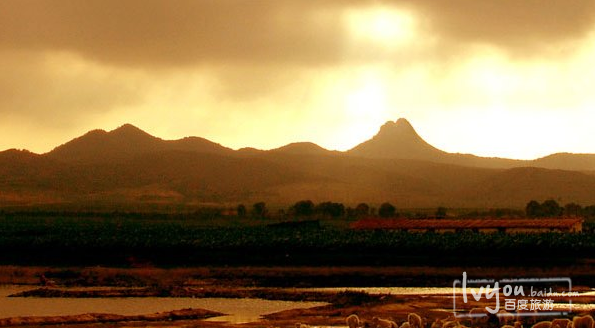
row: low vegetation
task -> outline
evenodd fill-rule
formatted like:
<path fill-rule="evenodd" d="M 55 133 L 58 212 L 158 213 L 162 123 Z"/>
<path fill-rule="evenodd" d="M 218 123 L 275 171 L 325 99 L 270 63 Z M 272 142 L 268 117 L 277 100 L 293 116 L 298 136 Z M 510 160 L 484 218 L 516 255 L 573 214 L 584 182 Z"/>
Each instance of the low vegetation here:
<path fill-rule="evenodd" d="M 41 210 L 0 211 L 0 264 L 39 264 L 92 265 L 101 264 L 131 266 L 164 265 L 331 265 L 368 265 L 425 264 L 429 261 L 453 261 L 460 263 L 479 257 L 493 261 L 513 255 L 527 254 L 530 259 L 555 258 L 566 261 L 595 255 L 595 206 L 582 207 L 576 204 L 559 205 L 554 199 L 543 202 L 532 201 L 527 204 L 526 211 L 500 209 L 481 211 L 458 210 L 441 207 L 423 210 L 400 210 L 388 202 L 376 208 L 363 202 L 354 207 L 332 202 L 315 203 L 304 199 L 287 208 L 270 207 L 264 202 L 228 208 L 204 208 L 185 211 L 178 209 L 153 213 L 100 212 Z M 433 233 L 412 233 L 384 230 L 372 230 L 362 231 L 350 229 L 349 224 L 355 220 L 371 216 L 416 218 L 421 217 L 446 218 L 489 217 L 494 218 L 559 216 L 560 215 L 581 215 L 586 218 L 582 233 L 574 234 L 549 233 L 539 234 L 483 234 L 470 232 L 437 234 Z"/>
<path fill-rule="evenodd" d="M 434 257 L 443 261 L 451 257 L 457 261 L 464 261 L 473 257 L 492 258 L 496 259 L 521 252 L 533 259 L 556 257 L 565 260 L 592 256 L 595 252 L 595 233 L 569 234 L 552 233 L 510 235 L 506 234 L 452 233 L 439 234 L 429 233 L 419 234 L 384 230 L 360 231 L 333 224 L 335 220 L 311 221 L 291 225 L 273 224 L 266 220 L 251 220 L 258 222 L 251 225 L 205 226 L 202 221 L 167 216 L 161 217 L 121 215 L 83 216 L 5 214 L 0 217 L 0 261 L 6 264 L 103 264 L 141 266 L 145 265 L 238 264 L 309 264 L 316 265 L 339 264 L 354 264 L 361 265 L 418 263 Z"/>

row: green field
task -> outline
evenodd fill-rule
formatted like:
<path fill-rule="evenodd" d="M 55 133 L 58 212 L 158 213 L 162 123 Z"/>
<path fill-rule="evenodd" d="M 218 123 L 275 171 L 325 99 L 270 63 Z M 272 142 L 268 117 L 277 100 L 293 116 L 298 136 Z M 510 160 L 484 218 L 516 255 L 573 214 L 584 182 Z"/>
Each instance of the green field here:
<path fill-rule="evenodd" d="M 195 265 L 331 265 L 374 265 L 419 264 L 427 261 L 462 264 L 480 259 L 482 263 L 499 262 L 504 258 L 521 263 L 529 261 L 570 262 L 595 255 L 595 233 L 568 234 L 555 233 L 535 234 L 482 234 L 469 232 L 459 233 L 410 233 L 395 231 L 354 230 L 347 228 L 347 221 L 324 220 L 317 224 L 288 226 L 272 225 L 276 221 L 230 218 L 193 218 L 185 215 L 115 214 L 6 214 L 0 215 L 0 262 L 4 264 L 97 265 L 135 265 L 144 263 L 160 266 Z"/>

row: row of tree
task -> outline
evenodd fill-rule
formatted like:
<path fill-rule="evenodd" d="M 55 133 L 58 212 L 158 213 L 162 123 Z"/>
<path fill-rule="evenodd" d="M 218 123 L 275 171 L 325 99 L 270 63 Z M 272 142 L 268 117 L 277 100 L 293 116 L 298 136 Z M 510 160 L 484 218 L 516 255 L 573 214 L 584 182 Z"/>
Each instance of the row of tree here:
<path fill-rule="evenodd" d="M 388 202 L 383 203 L 377 208 L 372 207 L 365 203 L 361 203 L 354 207 L 347 207 L 341 203 L 327 201 L 316 204 L 310 200 L 302 200 L 297 202 L 286 210 L 282 210 L 281 214 L 304 218 L 311 217 L 328 217 L 332 218 L 377 216 L 385 218 L 397 217 L 399 214 L 395 206 Z M 569 203 L 563 206 L 553 199 L 549 199 L 541 203 L 537 201 L 533 200 L 527 203 L 525 210 L 526 217 L 555 217 L 564 215 L 569 216 L 582 216 L 588 218 L 595 218 L 595 205 L 583 207 L 575 203 Z M 250 215 L 257 218 L 264 218 L 270 214 L 265 202 L 259 202 L 252 205 L 250 212 L 245 205 L 241 204 L 237 206 L 237 216 L 244 217 Z M 445 218 L 448 210 L 444 207 L 438 207 L 434 213 L 434 217 L 439 218 Z"/>
<path fill-rule="evenodd" d="M 566 216 L 580 216 L 588 218 L 592 218 L 595 217 L 595 205 L 583 207 L 581 205 L 574 203 L 569 203 L 563 206 L 553 199 L 549 199 L 541 203 L 535 200 L 528 202 L 526 206 L 525 211 L 527 217 L 553 217 L 565 215 Z"/>
<path fill-rule="evenodd" d="M 359 218 L 369 216 L 377 216 L 385 218 L 397 217 L 399 214 L 396 207 L 392 204 L 388 202 L 382 203 L 378 208 L 372 207 L 366 203 L 360 203 L 354 207 L 347 207 L 341 203 L 327 201 L 316 204 L 310 200 L 302 200 L 297 202 L 286 210 L 281 210 L 280 214 L 299 218 L 320 217 L 338 218 L 342 217 Z M 244 204 L 237 205 L 237 215 L 240 217 L 245 217 L 249 215 L 256 218 L 262 218 L 266 217 L 270 214 L 264 202 L 259 202 L 252 205 L 250 212 Z M 435 213 L 435 217 L 442 218 L 446 216 L 446 208 L 440 206 Z"/>
<path fill-rule="evenodd" d="M 393 217 L 397 215 L 395 206 L 387 202 L 382 204 L 377 210 L 364 203 L 358 204 L 355 208 L 347 207 L 341 203 L 327 201 L 316 204 L 310 200 L 303 200 L 297 202 L 286 211 L 280 212 L 297 217 L 309 217 L 318 216 L 336 218 L 348 216 L 349 217 L 361 217 L 371 215 L 378 215 L 382 217 Z M 269 211 L 264 202 L 259 202 L 252 205 L 250 212 L 244 204 L 239 204 L 236 210 L 239 217 L 245 217 L 249 215 L 258 218 L 263 218 L 269 215 Z"/>

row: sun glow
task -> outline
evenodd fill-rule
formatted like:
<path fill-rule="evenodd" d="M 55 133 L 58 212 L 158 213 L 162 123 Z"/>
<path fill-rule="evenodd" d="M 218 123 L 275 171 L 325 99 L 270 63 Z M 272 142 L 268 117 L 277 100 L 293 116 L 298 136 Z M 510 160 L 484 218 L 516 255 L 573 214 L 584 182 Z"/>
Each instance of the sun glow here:
<path fill-rule="evenodd" d="M 415 21 L 412 15 L 404 11 L 382 7 L 377 7 L 366 10 L 359 10 L 347 11 L 346 16 L 347 24 L 354 38 L 360 41 L 362 40 L 376 43 L 380 43 L 388 47 L 401 44 L 412 39 L 415 33 Z"/>
<path fill-rule="evenodd" d="M 385 91 L 383 85 L 379 80 L 364 80 L 362 84 L 346 96 L 346 107 L 349 113 L 354 116 L 363 116 L 376 115 L 386 110 L 385 95 Z"/>

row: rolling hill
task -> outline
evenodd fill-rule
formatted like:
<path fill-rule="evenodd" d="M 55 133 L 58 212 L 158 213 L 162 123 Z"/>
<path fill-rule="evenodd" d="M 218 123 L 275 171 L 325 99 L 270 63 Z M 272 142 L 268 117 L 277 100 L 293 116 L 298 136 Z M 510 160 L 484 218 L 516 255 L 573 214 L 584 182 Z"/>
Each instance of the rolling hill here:
<path fill-rule="evenodd" d="M 441 205 L 455 207 L 523 207 L 528 200 L 552 198 L 564 202 L 595 203 L 595 175 L 587 172 L 595 170 L 595 155 L 557 154 L 532 161 L 522 161 L 443 152 L 425 142 L 404 118 L 394 122 L 387 122 L 373 138 L 345 152 L 330 151 L 312 143 L 295 143 L 269 151 L 247 148 L 236 151 L 202 138 L 192 137 L 176 140 L 162 140 L 128 124 L 112 131 L 93 130 L 60 146 L 45 154 L 35 154 L 27 151 L 11 150 L 0 152 L 0 206 L 18 205 L 90 203 L 113 204 L 194 204 L 213 203 L 230 204 L 263 200 L 270 203 L 287 204 L 303 199 L 340 201 L 352 204 L 363 201 L 375 204 L 389 201 L 400 207 L 433 207 Z"/>
<path fill-rule="evenodd" d="M 346 153 L 354 156 L 372 158 L 390 158 L 415 159 L 433 161 L 444 157 L 447 153 L 434 147 L 429 144 L 419 136 L 412 126 L 406 119 L 401 118 L 394 122 L 388 121 L 382 126 L 377 134 L 373 138 L 358 145 Z"/>
<path fill-rule="evenodd" d="M 413 159 L 429 161 L 441 163 L 470 166 L 493 168 L 510 168 L 524 165 L 523 161 L 499 158 L 488 158 L 475 156 L 470 154 L 448 153 L 438 149 L 429 144 L 419 136 L 410 123 L 405 119 L 401 118 L 394 122 L 388 122 L 384 124 L 373 138 L 360 144 L 346 152 L 354 156 L 373 158 L 390 158 Z"/>
<path fill-rule="evenodd" d="M 231 154 L 233 150 L 220 145 L 203 138 L 195 137 L 189 137 L 177 140 L 165 140 L 155 137 L 136 127 L 130 124 L 126 124 L 116 129 L 108 132 L 101 130 L 94 130 L 57 147 L 45 155 L 49 157 L 64 161 L 86 163 L 111 162 L 130 159 L 137 155 L 154 152 L 171 150 L 219 154 Z"/>

